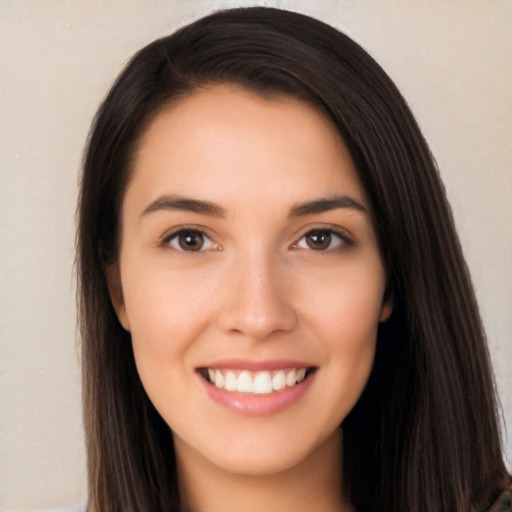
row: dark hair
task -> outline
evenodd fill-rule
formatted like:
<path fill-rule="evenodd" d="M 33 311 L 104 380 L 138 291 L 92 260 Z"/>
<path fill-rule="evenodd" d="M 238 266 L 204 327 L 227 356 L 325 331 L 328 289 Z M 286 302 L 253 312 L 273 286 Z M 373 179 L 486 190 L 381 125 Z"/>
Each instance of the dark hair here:
<path fill-rule="evenodd" d="M 145 128 L 168 103 L 216 83 L 234 83 L 262 95 L 289 94 L 321 109 L 333 122 L 350 151 L 371 208 L 371 214 L 395 305 L 390 320 L 379 327 L 375 363 L 364 393 L 343 424 L 343 475 L 345 492 L 358 510 L 482 511 L 509 481 L 502 455 L 495 389 L 486 341 L 468 271 L 436 166 L 408 106 L 388 76 L 360 46 L 332 27 L 304 15 L 271 8 L 257 7 L 216 12 L 146 46 L 132 58 L 101 104 L 90 133 L 85 154 L 78 212 L 77 257 L 79 288 L 79 314 L 82 342 L 84 418 L 88 458 L 89 512 L 154 512 L 180 509 L 171 432 L 146 395 L 137 373 L 129 334 L 121 328 L 110 301 L 104 268 L 117 260 L 120 235 L 120 209 L 130 177 L 134 152 Z"/>

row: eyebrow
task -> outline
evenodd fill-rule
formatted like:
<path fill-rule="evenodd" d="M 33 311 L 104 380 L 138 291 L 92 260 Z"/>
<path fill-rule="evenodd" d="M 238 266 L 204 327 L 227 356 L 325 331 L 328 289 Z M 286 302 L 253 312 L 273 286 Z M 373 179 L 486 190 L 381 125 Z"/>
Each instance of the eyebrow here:
<path fill-rule="evenodd" d="M 289 216 L 291 218 L 313 214 L 321 213 L 335 209 L 344 208 L 354 209 L 367 214 L 367 208 L 360 202 L 350 196 L 342 195 L 336 195 L 330 197 L 322 198 L 315 200 L 294 205 L 291 210 Z"/>
<path fill-rule="evenodd" d="M 170 194 L 166 194 L 161 196 L 146 207 L 141 216 L 143 216 L 149 213 L 162 210 L 173 210 L 186 211 L 221 218 L 226 217 L 226 211 L 218 205 L 212 202 L 184 197 Z M 290 209 L 289 218 L 293 218 L 320 213 L 340 208 L 348 208 L 367 213 L 367 208 L 360 202 L 350 196 L 342 195 L 337 195 L 296 204 Z"/>
<path fill-rule="evenodd" d="M 221 207 L 211 202 L 199 200 L 170 194 L 161 196 L 150 204 L 143 212 L 142 216 L 151 212 L 162 210 L 175 210 L 186 211 L 222 218 L 226 216 L 225 210 Z"/>

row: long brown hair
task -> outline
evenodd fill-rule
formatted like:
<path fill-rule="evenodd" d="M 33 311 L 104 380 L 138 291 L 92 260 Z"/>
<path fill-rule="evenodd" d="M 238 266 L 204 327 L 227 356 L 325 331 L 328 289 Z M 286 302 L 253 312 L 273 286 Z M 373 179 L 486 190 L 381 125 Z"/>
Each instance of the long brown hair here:
<path fill-rule="evenodd" d="M 384 510 L 481 511 L 487 507 L 509 478 L 502 457 L 496 395 L 486 342 L 471 282 L 435 162 L 404 99 L 384 71 L 359 45 L 332 27 L 303 15 L 271 8 L 257 7 L 216 12 L 142 48 L 129 62 L 102 103 L 93 123 L 85 152 L 78 210 L 77 253 L 80 322 L 82 346 L 84 421 L 87 445 L 90 512 L 160 512 L 181 509 L 171 432 L 146 396 L 135 367 L 130 336 L 119 324 L 109 298 L 104 267 L 117 260 L 120 237 L 120 209 L 131 174 L 133 155 L 142 132 L 165 105 L 212 83 L 235 83 L 263 95 L 290 94 L 320 108 L 334 123 L 350 151 L 371 207 L 372 219 L 389 279 L 389 293 L 393 293 L 394 309 L 390 320 L 379 327 L 375 365 L 364 393 L 343 424 L 343 466 L 344 490 L 356 508 L 366 511 Z"/>

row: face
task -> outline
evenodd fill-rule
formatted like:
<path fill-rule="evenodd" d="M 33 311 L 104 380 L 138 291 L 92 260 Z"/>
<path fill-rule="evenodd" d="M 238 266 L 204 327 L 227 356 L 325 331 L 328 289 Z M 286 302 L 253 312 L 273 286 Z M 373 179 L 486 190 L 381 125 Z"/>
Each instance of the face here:
<path fill-rule="evenodd" d="M 113 293 L 113 302 L 122 325 L 130 331 L 139 375 L 150 399 L 172 430 L 178 459 L 196 458 L 214 467 L 243 474 L 268 474 L 294 467 L 313 456 L 339 431 L 339 426 L 358 399 L 368 379 L 374 356 L 378 323 L 388 318 L 392 306 L 383 300 L 386 278 L 368 213 L 368 207 L 351 158 L 329 121 L 313 108 L 289 96 L 267 99 L 227 84 L 202 90 L 170 107 L 155 119 L 142 139 L 122 208 L 122 237 L 118 271 L 122 295 Z"/>

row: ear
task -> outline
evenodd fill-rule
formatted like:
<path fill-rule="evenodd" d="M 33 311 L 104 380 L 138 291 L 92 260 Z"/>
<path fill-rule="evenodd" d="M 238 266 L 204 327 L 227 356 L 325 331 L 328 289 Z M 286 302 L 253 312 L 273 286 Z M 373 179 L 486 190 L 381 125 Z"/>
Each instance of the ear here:
<path fill-rule="evenodd" d="M 390 287 L 388 286 L 385 291 L 380 315 L 379 322 L 384 322 L 388 320 L 392 313 L 393 309 L 393 293 Z"/>
<path fill-rule="evenodd" d="M 116 263 L 105 265 L 105 275 L 108 289 L 112 305 L 121 324 L 126 331 L 130 331 L 130 326 L 125 306 L 121 282 L 119 265 L 116 261 Z"/>

